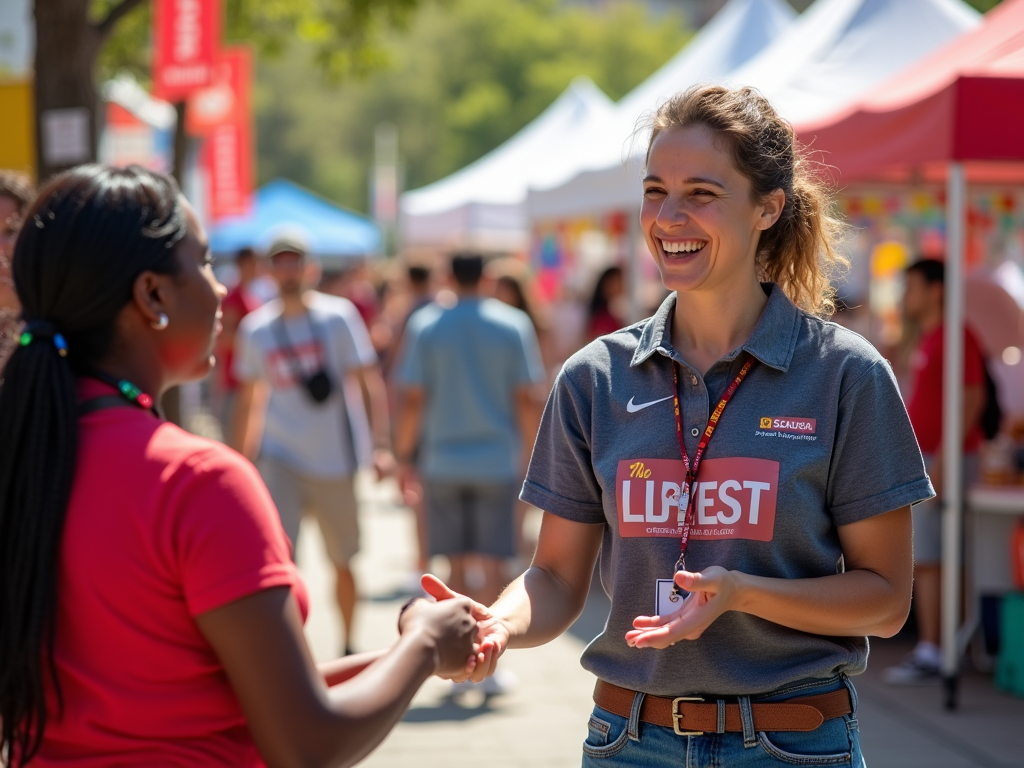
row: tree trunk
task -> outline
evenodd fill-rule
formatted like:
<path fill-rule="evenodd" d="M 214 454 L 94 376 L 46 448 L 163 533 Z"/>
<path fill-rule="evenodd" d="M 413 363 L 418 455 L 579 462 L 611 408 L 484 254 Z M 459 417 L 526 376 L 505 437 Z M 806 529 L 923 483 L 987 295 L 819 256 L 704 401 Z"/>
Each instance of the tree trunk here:
<path fill-rule="evenodd" d="M 35 95 L 38 178 L 40 182 L 78 162 L 95 160 L 97 149 L 97 95 L 94 83 L 94 70 L 101 43 L 101 33 L 88 17 L 89 0 L 35 0 L 36 43 L 35 60 Z M 88 156 L 71 163 L 48 163 L 44 136 L 43 117 L 49 110 L 78 108 L 86 110 L 88 135 L 87 140 Z"/>

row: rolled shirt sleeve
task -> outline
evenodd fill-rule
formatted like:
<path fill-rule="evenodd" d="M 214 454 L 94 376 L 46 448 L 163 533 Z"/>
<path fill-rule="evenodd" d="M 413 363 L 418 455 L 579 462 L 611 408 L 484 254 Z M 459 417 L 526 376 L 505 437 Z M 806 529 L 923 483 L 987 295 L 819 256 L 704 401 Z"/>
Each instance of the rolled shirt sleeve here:
<path fill-rule="evenodd" d="M 560 517 L 577 522 L 595 524 L 605 522 L 602 501 L 602 492 L 594 472 L 589 440 L 591 412 L 591 403 L 571 381 L 564 368 L 556 380 L 543 414 L 521 498 L 525 501 Z"/>
<path fill-rule="evenodd" d="M 845 525 L 921 501 L 936 495 L 926 473 L 920 449 L 891 369 L 884 360 L 879 360 L 860 376 L 841 397 L 838 406 L 837 429 L 826 492 L 828 505 L 836 525 Z"/>

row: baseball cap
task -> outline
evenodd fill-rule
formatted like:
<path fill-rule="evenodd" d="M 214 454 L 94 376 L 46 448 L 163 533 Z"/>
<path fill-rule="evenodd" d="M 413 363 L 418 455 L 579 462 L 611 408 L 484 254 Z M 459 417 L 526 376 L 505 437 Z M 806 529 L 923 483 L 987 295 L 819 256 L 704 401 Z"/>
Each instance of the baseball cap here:
<path fill-rule="evenodd" d="M 266 252 L 267 258 L 273 258 L 275 255 L 283 253 L 296 253 L 305 258 L 309 252 L 309 246 L 307 240 L 300 234 L 295 232 L 279 233 L 272 241 Z"/>

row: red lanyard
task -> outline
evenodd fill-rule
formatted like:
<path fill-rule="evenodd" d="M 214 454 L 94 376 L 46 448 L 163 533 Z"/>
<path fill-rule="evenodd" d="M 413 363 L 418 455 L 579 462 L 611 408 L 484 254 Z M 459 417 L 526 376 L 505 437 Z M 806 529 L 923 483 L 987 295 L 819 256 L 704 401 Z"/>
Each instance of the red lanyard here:
<path fill-rule="evenodd" d="M 676 564 L 676 570 L 685 570 L 685 555 L 692 525 L 695 505 L 692 492 L 704 453 L 723 413 L 731 399 L 753 365 L 755 358 L 748 356 L 740 371 L 727 388 L 717 406 L 710 416 L 691 463 L 685 446 L 680 403 L 677 364 L 673 362 L 673 398 L 677 436 L 685 472 L 685 477 L 681 487 L 679 498 L 679 513 L 682 520 L 682 529 L 679 558 Z M 673 594 L 677 592 L 677 587 L 673 586 Z"/>

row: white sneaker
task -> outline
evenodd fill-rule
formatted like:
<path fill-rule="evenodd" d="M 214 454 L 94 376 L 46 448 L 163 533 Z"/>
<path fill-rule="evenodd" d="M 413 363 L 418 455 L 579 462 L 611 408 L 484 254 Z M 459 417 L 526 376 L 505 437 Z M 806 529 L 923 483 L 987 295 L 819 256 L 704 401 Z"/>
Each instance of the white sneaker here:
<path fill-rule="evenodd" d="M 494 675 L 484 678 L 481 684 L 482 690 L 485 695 L 490 696 L 504 695 L 514 690 L 518 682 L 514 674 L 507 670 L 500 669 L 495 671 Z"/>
<path fill-rule="evenodd" d="M 913 652 L 908 655 L 897 665 L 886 668 L 883 672 L 882 678 L 884 682 L 890 685 L 904 685 L 902 686 L 929 684 L 938 681 L 941 676 L 941 671 L 939 666 L 921 658 Z"/>

